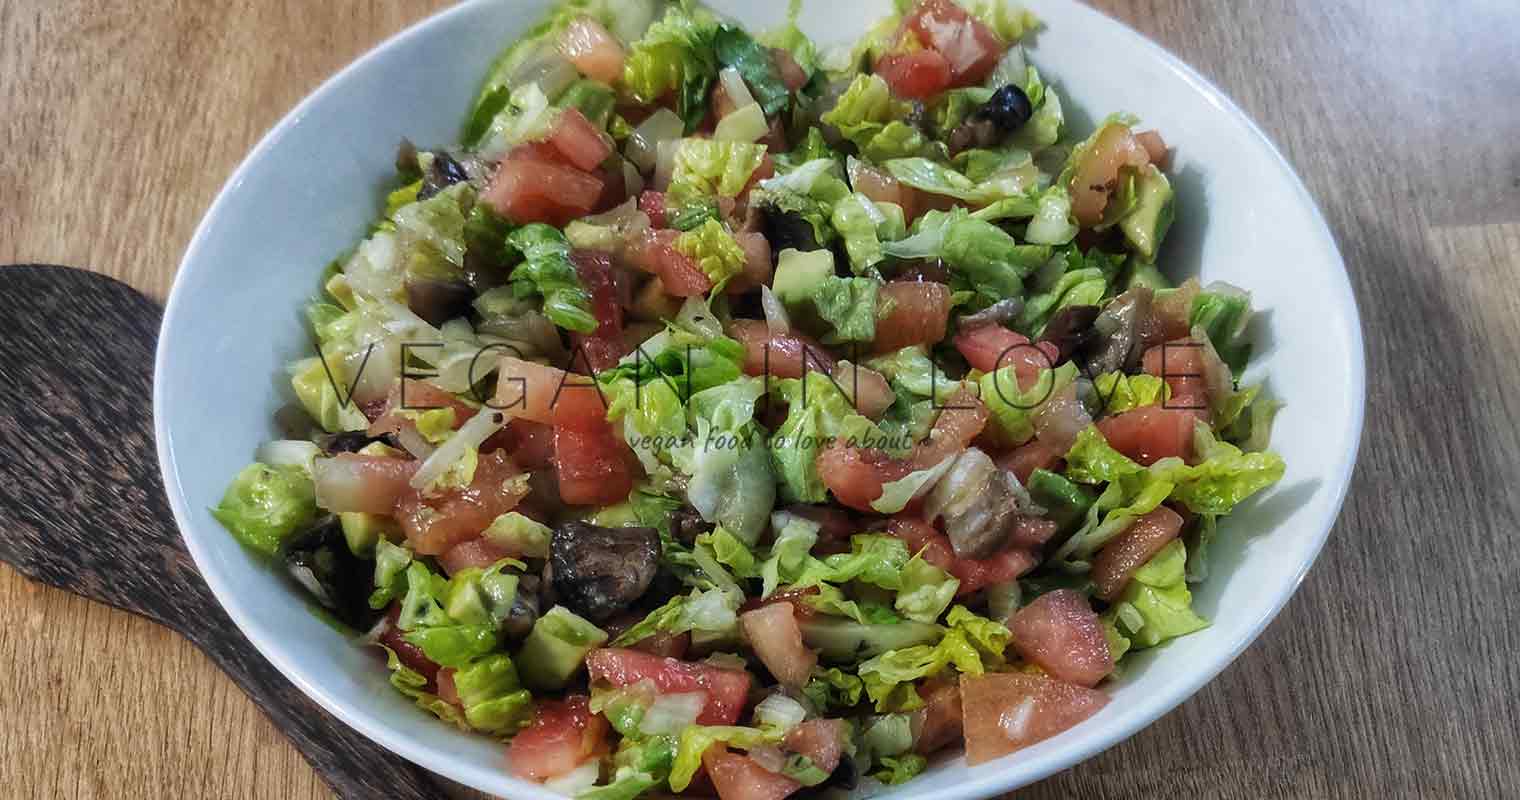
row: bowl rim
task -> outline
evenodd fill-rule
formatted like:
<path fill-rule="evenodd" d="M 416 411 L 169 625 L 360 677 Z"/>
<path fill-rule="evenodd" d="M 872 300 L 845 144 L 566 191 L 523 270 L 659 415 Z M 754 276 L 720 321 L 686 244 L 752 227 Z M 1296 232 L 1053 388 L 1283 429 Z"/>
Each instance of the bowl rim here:
<path fill-rule="evenodd" d="M 1338 292 L 1332 300 L 1346 315 L 1349 324 L 1350 418 L 1353 430 L 1333 476 L 1333 501 L 1316 524 L 1312 544 L 1288 587 L 1234 640 L 1165 691 L 1140 702 L 1138 712 L 1061 750 L 1027 762 L 1022 770 L 1007 770 L 916 795 L 931 800 L 988 796 L 1030 784 L 1086 760 L 1152 724 L 1193 695 L 1226 668 L 1261 634 L 1298 590 L 1337 521 L 1349 491 L 1363 436 L 1366 395 L 1365 343 L 1359 310 L 1343 256 L 1327 220 L 1296 170 L 1266 133 L 1224 92 L 1168 50 L 1122 22 L 1077 0 L 1044 0 L 1073 7 L 1076 14 L 1089 14 L 1088 24 L 1106 26 L 1167 69 L 1226 116 L 1241 123 L 1287 177 L 1301 206 L 1311 212 L 1311 228 L 1339 271 Z M 161 392 L 174 346 L 170 335 L 186 304 L 185 275 L 199 260 L 212 226 L 251 169 L 303 118 L 310 107 L 335 91 L 348 75 L 367 69 L 384 52 L 456 16 L 475 13 L 478 8 L 501 0 L 467 0 L 423 18 L 385 39 L 320 83 L 263 135 L 227 179 L 200 220 L 175 273 L 162 320 L 155 357 L 153 412 L 157 454 L 168 500 L 181 535 L 205 582 L 241 632 L 280 673 L 337 719 L 388 750 L 425 769 L 482 791 L 492 792 L 487 783 L 505 776 L 520 797 L 559 797 L 541 787 L 505 774 L 489 775 L 423 741 L 403 737 L 381 718 L 337 700 L 295 665 L 282 639 L 262 636 L 248 621 L 236 590 L 214 569 L 205 569 L 211 558 L 192 531 L 190 507 L 179 479 Z"/>

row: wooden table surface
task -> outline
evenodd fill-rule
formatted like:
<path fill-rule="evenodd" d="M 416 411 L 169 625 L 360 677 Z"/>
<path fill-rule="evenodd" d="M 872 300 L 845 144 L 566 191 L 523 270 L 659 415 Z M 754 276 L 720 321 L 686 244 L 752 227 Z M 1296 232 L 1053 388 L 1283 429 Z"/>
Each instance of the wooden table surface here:
<path fill-rule="evenodd" d="M 1365 325 L 1368 365 L 1367 427 L 1352 492 L 1325 552 L 1286 611 L 1232 667 L 1177 711 L 1094 760 L 1020 793 L 1020 797 L 1520 797 L 1520 602 L 1513 593 L 1520 570 L 1520 397 L 1520 4 L 1512 0 L 1288 0 L 1228 3 L 1206 0 L 1102 0 L 1099 6 L 1158 41 L 1226 90 L 1264 128 L 1305 178 L 1343 248 Z M 0 262 L 47 262 L 99 269 L 161 300 L 197 221 L 231 170 L 261 135 L 320 81 L 392 33 L 447 4 L 441 0 L 137 0 L 5 0 L 0 9 Z M 198 652 L 166 629 L 0 571 L 0 795 L 19 797 L 325 797 L 328 790 L 256 708 Z M 4 480 L 26 480 L 24 464 L 6 464 Z"/>

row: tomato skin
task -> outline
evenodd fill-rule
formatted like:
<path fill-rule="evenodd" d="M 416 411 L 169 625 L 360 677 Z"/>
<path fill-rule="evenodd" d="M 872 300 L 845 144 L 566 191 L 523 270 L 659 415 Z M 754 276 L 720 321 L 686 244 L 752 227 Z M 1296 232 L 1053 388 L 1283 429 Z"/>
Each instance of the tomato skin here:
<path fill-rule="evenodd" d="M 1197 417 L 1193 411 L 1164 408 L 1157 406 L 1145 406 L 1098 420 L 1095 424 L 1099 431 L 1113 448 L 1146 467 L 1166 457 L 1177 457 L 1186 460 L 1191 456 Z"/>
<path fill-rule="evenodd" d="M 1164 404 L 1164 408 L 1192 412 L 1200 421 L 1209 422 L 1210 403 L 1203 345 L 1188 338 L 1184 338 L 1157 345 L 1146 350 L 1142 357 L 1142 368 L 1146 373 L 1164 378 L 1170 390 L 1170 396 Z"/>
<path fill-rule="evenodd" d="M 948 73 L 947 85 L 959 87 L 980 84 L 994 69 L 1006 46 L 994 32 L 951 0 L 921 0 L 904 22 L 904 28 L 914 34 L 921 43 L 937 52 L 945 59 Z"/>
<path fill-rule="evenodd" d="M 924 755 L 930 755 L 943 748 L 959 742 L 963 738 L 962 725 L 963 713 L 959 688 L 954 682 L 940 682 L 936 679 L 919 687 L 918 692 L 926 704 L 911 714 L 910 721 L 914 744 L 914 752 Z"/>
<path fill-rule="evenodd" d="M 1053 368 L 1059 355 L 1058 347 L 1049 342 L 1033 343 L 1023 335 L 1000 326 L 988 324 L 960 331 L 953 340 L 954 345 L 972 367 L 987 373 L 1009 366 L 1013 367 L 1021 390 L 1033 386 L 1042 370 Z"/>
<path fill-rule="evenodd" d="M 596 205 L 603 191 L 602 181 L 573 167 L 541 160 L 510 157 L 502 161 L 480 200 L 510 221 L 520 224 L 540 222 L 562 227 L 572 220 L 589 214 Z"/>
<path fill-rule="evenodd" d="M 1159 132 L 1154 130 L 1135 133 L 1135 139 L 1147 152 L 1150 162 L 1160 168 L 1165 168 L 1169 153 L 1169 149 Z"/>
<path fill-rule="evenodd" d="M 889 86 L 893 94 L 901 98 L 924 100 L 939 94 L 951 85 L 952 75 L 949 63 L 939 52 L 931 49 L 924 49 L 911 52 L 885 55 L 876 62 L 874 70 Z"/>
<path fill-rule="evenodd" d="M 949 318 L 951 293 L 947 285 L 929 282 L 893 281 L 881 286 L 878 296 L 879 311 L 873 348 L 876 353 L 889 353 L 912 345 L 936 343 L 944 339 Z"/>
<path fill-rule="evenodd" d="M 481 537 L 464 541 L 452 547 L 438 557 L 439 564 L 447 575 L 451 576 L 460 571 L 471 568 L 487 568 L 504 558 L 517 555 Z"/>
<path fill-rule="evenodd" d="M 781 684 L 799 689 L 807 683 L 818 660 L 817 654 L 804 646 L 792 602 L 777 602 L 741 614 L 739 620 L 741 629 L 751 644 L 755 653 Z"/>
<path fill-rule="evenodd" d="M 614 367 L 620 358 L 628 352 L 623 335 L 623 316 L 612 277 L 611 256 L 604 252 L 585 250 L 573 250 L 570 257 L 583 284 L 591 295 L 592 311 L 599 325 L 591 335 L 572 332 L 571 339 L 574 352 L 573 367 L 587 367 L 595 373 Z"/>
<path fill-rule="evenodd" d="M 434 692 L 438 689 L 439 665 L 428 658 L 421 648 L 405 640 L 404 633 L 398 626 L 400 611 L 400 602 L 392 602 L 387 612 L 384 632 L 378 637 L 378 642 L 392 650 L 403 665 L 420 674 L 427 680 L 424 690 Z"/>
<path fill-rule="evenodd" d="M 718 744 L 709 748 L 702 756 L 703 765 L 717 792 L 719 800 L 782 800 L 800 789 L 802 784 L 781 774 L 769 771 L 748 756 L 728 752 L 725 746 Z"/>
<path fill-rule="evenodd" d="M 800 724 L 785 736 L 783 744 L 788 750 L 808 757 L 814 765 L 826 773 L 832 773 L 839 763 L 848 731 L 847 724 L 843 719 L 811 719 Z"/>
<path fill-rule="evenodd" d="M 589 395 L 600 398 L 598 394 L 590 389 L 591 382 L 584 377 L 571 375 L 564 370 L 520 359 L 513 356 L 504 356 L 499 360 L 497 389 L 491 405 L 510 419 L 524 419 L 534 423 L 549 425 L 555 424 L 555 409 L 563 402 L 576 402 L 566 399 L 572 395 Z"/>
<path fill-rule="evenodd" d="M 1021 549 L 1007 549 L 985 559 L 960 558 L 955 555 L 947 536 L 941 533 L 930 524 L 910 515 L 895 516 L 888 524 L 887 533 L 902 539 L 907 543 L 910 552 L 921 553 L 924 560 L 948 572 L 961 581 L 956 596 L 969 595 L 985 587 L 1008 582 L 1022 576 L 1037 565 L 1039 559 L 1028 551 Z"/>
<path fill-rule="evenodd" d="M 633 475 L 626 456 L 627 446 L 603 420 L 601 430 L 581 430 L 560 426 L 555 427 L 555 466 L 561 500 L 568 505 L 613 505 L 627 498 L 633 487 Z"/>
<path fill-rule="evenodd" d="M 1090 227 L 1102 221 L 1103 214 L 1122 168 L 1127 166 L 1140 167 L 1150 162 L 1147 149 L 1137 142 L 1129 127 L 1121 125 L 1107 125 L 1099 133 L 1093 144 L 1077 165 L 1069 184 L 1072 200 L 1072 216 L 1084 227 Z"/>
<path fill-rule="evenodd" d="M 960 679 L 964 723 L 967 764 L 974 765 L 1011 753 L 1056 735 L 1076 725 L 1101 710 L 1110 698 L 1103 692 L 1028 673 L 986 673 L 980 676 L 962 675 Z"/>
<path fill-rule="evenodd" d="M 529 470 L 544 469 L 552 464 L 553 452 L 553 430 L 551 426 L 533 422 L 525 419 L 514 419 L 507 424 L 502 433 L 503 439 L 502 448 L 508 452 L 516 463 Z"/>
<path fill-rule="evenodd" d="M 884 451 L 874 448 L 850 447 L 842 441 L 835 441 L 818 453 L 815 464 L 825 485 L 840 504 L 863 512 L 874 512 L 870 504 L 882 496 L 883 484 L 903 478 L 912 470 L 904 460 L 891 457 Z"/>
<path fill-rule="evenodd" d="M 1093 561 L 1091 576 L 1100 598 L 1109 601 L 1117 599 L 1129 582 L 1133 574 L 1179 534 L 1184 522 L 1180 514 L 1165 506 L 1160 506 L 1138 519 L 1102 547 Z"/>
<path fill-rule="evenodd" d="M 393 385 L 387 396 L 382 412 L 371 424 L 366 432 L 370 437 L 378 437 L 388 433 L 395 433 L 409 426 L 415 427 L 414 421 L 402 415 L 400 411 L 433 409 L 446 407 L 454 409 L 454 423 L 452 427 L 456 430 L 475 414 L 477 410 L 461 401 L 456 396 L 425 381 L 404 377 Z"/>
<path fill-rule="evenodd" d="M 513 776 L 541 782 L 568 773 L 586 761 L 606 752 L 609 726 L 604 718 L 591 713 L 588 698 L 583 695 L 573 695 L 561 700 L 539 700 L 529 726 L 515 735 L 509 745 L 507 753 Z"/>
<path fill-rule="evenodd" d="M 896 204 L 903 209 L 906 220 L 911 221 L 917 217 L 917 194 L 915 190 L 897 181 L 893 176 L 858 159 L 851 159 L 848 163 L 848 175 L 851 187 L 865 195 L 874 202 L 887 202 Z"/>
<path fill-rule="evenodd" d="M 805 369 L 831 374 L 836 364 L 834 357 L 819 343 L 806 335 L 797 332 L 772 334 L 764 321 L 739 319 L 731 322 L 728 333 L 745 347 L 746 354 L 743 369 L 746 374 L 754 376 L 768 375 L 777 378 L 802 378 Z"/>
<path fill-rule="evenodd" d="M 565 160 L 582 171 L 590 172 L 602 164 L 612 152 L 612 148 L 603 137 L 601 131 L 586 118 L 577 108 L 562 109 L 555 118 L 547 141 L 561 153 Z"/>
<path fill-rule="evenodd" d="M 425 555 L 441 555 L 455 545 L 476 536 L 500 515 L 513 510 L 527 493 L 527 487 L 511 479 L 522 472 L 505 452 L 497 450 L 480 455 L 472 483 L 461 489 L 451 489 L 429 495 L 409 486 L 396 501 L 394 514 L 417 553 Z"/>
<path fill-rule="evenodd" d="M 773 274 L 770 245 L 763 233 L 740 231 L 734 234 L 734 238 L 744 252 L 746 260 L 742 272 L 731 279 L 724 290 L 726 294 L 742 294 L 763 285 L 769 285 Z"/>
<path fill-rule="evenodd" d="M 558 42 L 560 51 L 583 75 L 610 85 L 615 84 L 622 76 L 626 52 L 616 37 L 598 22 L 587 16 L 580 16 L 568 23 Z"/>
<path fill-rule="evenodd" d="M 1059 589 L 1040 596 L 1013 614 L 1007 624 L 1012 634 L 1012 644 L 1027 661 L 1035 664 L 1056 679 L 1087 687 L 1095 686 L 1112 671 L 1114 663 L 1105 634 L 1097 614 L 1082 594 L 1070 589 Z"/>
<path fill-rule="evenodd" d="M 628 686 L 646 679 L 651 681 L 660 693 L 708 692 L 707 702 L 697 720 L 701 725 L 731 725 L 736 722 L 746 703 L 751 681 L 750 673 L 739 670 L 728 670 L 704 664 L 681 661 L 623 648 L 599 648 L 587 655 L 586 664 L 592 680 L 604 680 L 616 687 Z"/>

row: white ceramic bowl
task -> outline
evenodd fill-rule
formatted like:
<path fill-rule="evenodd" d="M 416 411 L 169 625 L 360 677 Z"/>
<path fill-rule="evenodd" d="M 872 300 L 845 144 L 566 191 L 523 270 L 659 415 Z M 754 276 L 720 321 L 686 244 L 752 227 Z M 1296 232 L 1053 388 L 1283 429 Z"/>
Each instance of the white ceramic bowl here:
<path fill-rule="evenodd" d="M 270 415 L 283 403 L 284 364 L 310 352 L 301 312 L 326 262 L 358 240 L 378 211 L 379 191 L 391 177 L 394 147 L 403 136 L 428 144 L 453 142 L 469 103 L 494 54 L 535 19 L 543 3 L 477 0 L 459 5 L 397 35 L 325 83 L 272 130 L 231 177 L 200 225 L 177 274 L 161 332 L 155 376 L 155 420 L 161 464 L 170 501 L 190 551 L 215 594 L 250 640 L 292 681 L 332 713 L 397 754 L 462 783 L 509 798 L 553 798 L 539 786 L 508 777 L 500 744 L 453 729 L 418 710 L 391 689 L 379 662 L 312 615 L 291 585 L 247 555 L 207 512 L 259 443 L 275 435 Z M 1195 274 L 1247 287 L 1266 314 L 1259 324 L 1252 378 L 1268 377 L 1269 391 L 1286 402 L 1272 443 L 1287 461 L 1286 477 L 1275 490 L 1228 517 L 1213 553 L 1216 575 L 1195 591 L 1196 606 L 1213 626 L 1135 658 L 1103 711 L 1074 729 L 1018 753 L 968 769 L 959 758 L 939 764 L 892 797 L 979 798 L 1024 785 L 1074 764 L 1131 735 L 1187 698 L 1233 661 L 1289 599 L 1319 551 L 1337 515 L 1351 474 L 1363 423 L 1364 367 L 1360 326 L 1349 283 L 1331 234 L 1302 184 L 1275 148 L 1232 102 L 1188 67 L 1124 26 L 1070 0 L 1029 0 L 1045 23 L 1030 56 L 1058 89 L 1081 134 L 1110 111 L 1127 110 L 1160 129 L 1174 149 L 1179 218 L 1163 251 L 1163 265 L 1174 278 Z M 891 4 L 808 0 L 801 26 L 821 43 L 852 39 Z M 713 5 L 753 26 L 780 23 L 785 4 L 720 0 Z"/>

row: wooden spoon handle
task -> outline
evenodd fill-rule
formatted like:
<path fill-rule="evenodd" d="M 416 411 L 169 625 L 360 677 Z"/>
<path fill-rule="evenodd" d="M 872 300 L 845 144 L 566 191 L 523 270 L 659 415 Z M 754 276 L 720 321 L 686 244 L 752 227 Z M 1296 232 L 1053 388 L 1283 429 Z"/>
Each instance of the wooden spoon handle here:
<path fill-rule="evenodd" d="M 212 595 L 187 553 L 167 504 L 155 454 L 151 407 L 154 352 L 161 313 L 155 304 L 126 285 L 97 274 L 63 267 L 25 265 L 0 267 L 0 449 L 0 558 L 29 578 L 150 618 L 181 633 L 202 650 L 264 710 L 332 789 L 343 798 L 436 798 L 446 796 L 424 770 L 389 752 L 328 714 L 287 680 L 244 637 Z"/>

